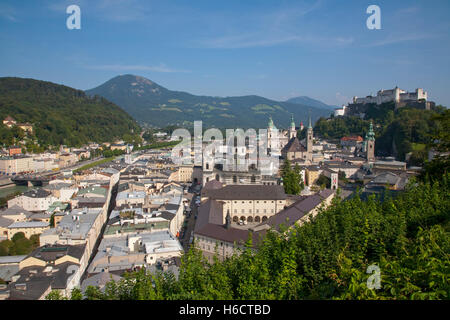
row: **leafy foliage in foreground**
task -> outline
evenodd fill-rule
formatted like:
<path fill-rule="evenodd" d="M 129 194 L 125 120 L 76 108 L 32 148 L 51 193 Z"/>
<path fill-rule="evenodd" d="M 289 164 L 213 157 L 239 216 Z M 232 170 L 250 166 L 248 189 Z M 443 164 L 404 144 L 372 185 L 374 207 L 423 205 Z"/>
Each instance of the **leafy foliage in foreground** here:
<path fill-rule="evenodd" d="M 282 233 L 269 232 L 257 251 L 251 249 L 251 238 L 242 252 L 222 262 L 208 263 L 199 250 L 194 248 L 182 257 L 182 263 L 178 280 L 172 273 L 147 274 L 145 270 L 128 274 L 120 282 L 109 282 L 104 292 L 92 287 L 85 293 L 84 299 L 308 299 L 449 299 L 450 249 L 449 224 L 450 204 L 450 175 L 445 175 L 440 181 L 419 183 L 413 181 L 408 187 L 406 192 L 394 199 L 387 197 L 382 203 L 373 197 L 363 202 L 358 196 L 346 201 L 335 200 L 332 206 L 320 213 L 310 222 Z M 368 289 L 366 282 L 371 274 L 366 273 L 368 266 L 374 264 L 379 265 L 381 273 L 381 290 Z M 51 299 L 63 298 L 56 293 L 52 293 Z M 80 291 L 75 291 L 75 298 L 80 299 Z"/>

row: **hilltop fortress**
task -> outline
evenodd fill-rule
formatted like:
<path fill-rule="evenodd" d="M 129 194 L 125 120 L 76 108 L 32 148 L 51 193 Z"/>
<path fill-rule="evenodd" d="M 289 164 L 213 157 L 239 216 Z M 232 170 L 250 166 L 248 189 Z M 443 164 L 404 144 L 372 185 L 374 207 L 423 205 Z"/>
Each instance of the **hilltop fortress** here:
<path fill-rule="evenodd" d="M 385 90 L 378 90 L 376 97 L 371 95 L 364 97 L 353 97 L 352 102 L 345 106 L 335 109 L 335 116 L 352 115 L 364 114 L 368 106 L 366 105 L 381 105 L 379 104 L 394 102 L 395 104 L 395 109 L 407 106 L 422 109 L 429 110 L 435 106 L 434 102 L 428 100 L 428 93 L 421 88 L 417 88 L 414 92 L 408 92 L 397 87 L 393 89 Z"/>

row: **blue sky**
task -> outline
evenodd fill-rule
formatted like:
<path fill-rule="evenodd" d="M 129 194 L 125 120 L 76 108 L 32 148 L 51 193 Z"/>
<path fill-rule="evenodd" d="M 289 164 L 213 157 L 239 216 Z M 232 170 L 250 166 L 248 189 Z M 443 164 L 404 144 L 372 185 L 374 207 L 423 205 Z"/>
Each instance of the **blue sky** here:
<path fill-rule="evenodd" d="M 219 96 L 230 96 L 255 94 L 280 101 L 303 94 L 337 106 L 350 101 L 351 97 L 375 94 L 377 90 L 398 87 L 410 91 L 423 86 L 431 99 L 450 107 L 450 18 L 450 0 L 418 1 L 345 1 L 337 0 L 285 1 L 281 0 L 267 1 L 200 0 L 180 1 L 119 0 L 17 1 L 1 0 L 0 5 L 0 76 L 20 76 L 55 82 L 85 90 L 97 86 L 117 75 L 130 73 L 146 77 L 169 89 L 186 91 L 195 94 Z M 81 30 L 68 30 L 66 26 L 66 7 L 75 3 L 81 7 Z M 365 26 L 368 15 L 365 8 L 376 3 L 381 9 L 381 30 L 370 30 Z"/>

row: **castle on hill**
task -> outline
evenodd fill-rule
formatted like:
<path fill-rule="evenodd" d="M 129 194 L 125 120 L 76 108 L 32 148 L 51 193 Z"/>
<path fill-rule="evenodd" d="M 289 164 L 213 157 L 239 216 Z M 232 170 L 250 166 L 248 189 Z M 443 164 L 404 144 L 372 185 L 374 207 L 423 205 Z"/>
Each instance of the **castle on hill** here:
<path fill-rule="evenodd" d="M 376 96 L 369 95 L 365 97 L 360 97 L 354 96 L 351 103 L 346 106 L 342 106 L 341 108 L 336 108 L 334 112 L 334 116 L 356 115 L 364 113 L 367 108 L 367 105 L 381 105 L 379 104 L 394 102 L 395 104 L 395 109 L 407 106 L 422 109 L 429 110 L 434 107 L 435 103 L 428 100 L 428 92 L 422 88 L 418 88 L 413 92 L 408 92 L 397 87 L 393 88 L 395 89 L 383 90 L 384 89 L 378 91 Z"/>

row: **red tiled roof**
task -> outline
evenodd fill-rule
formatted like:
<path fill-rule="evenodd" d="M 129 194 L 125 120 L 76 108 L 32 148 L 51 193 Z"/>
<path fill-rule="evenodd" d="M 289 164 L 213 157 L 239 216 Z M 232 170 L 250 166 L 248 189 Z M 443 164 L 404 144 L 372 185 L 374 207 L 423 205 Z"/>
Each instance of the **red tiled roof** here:
<path fill-rule="evenodd" d="M 349 136 L 341 138 L 341 141 L 363 141 L 363 138 L 360 136 Z"/>

